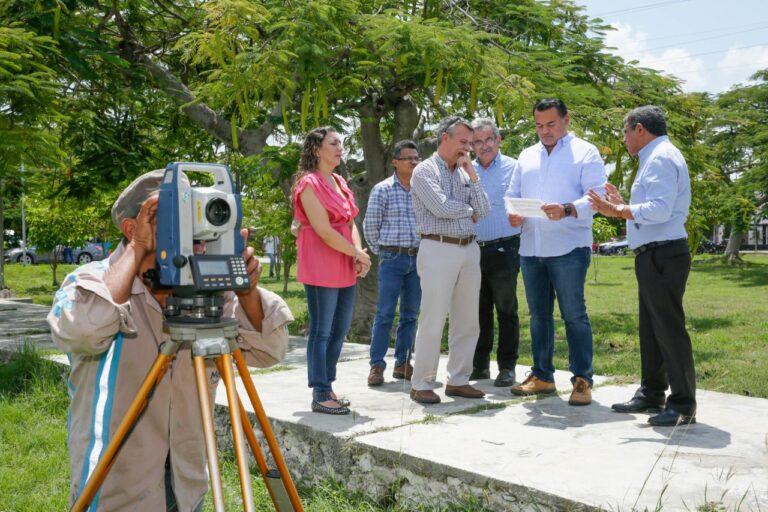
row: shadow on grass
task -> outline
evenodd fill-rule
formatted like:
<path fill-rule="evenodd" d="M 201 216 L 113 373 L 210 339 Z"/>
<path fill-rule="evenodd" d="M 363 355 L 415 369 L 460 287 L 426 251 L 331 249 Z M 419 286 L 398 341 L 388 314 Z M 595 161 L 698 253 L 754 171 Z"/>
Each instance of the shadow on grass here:
<path fill-rule="evenodd" d="M 689 316 L 686 318 L 686 322 L 694 331 L 708 331 L 714 329 L 729 327 L 733 325 L 734 323 L 732 319 L 724 317 L 695 317 Z"/>
<path fill-rule="evenodd" d="M 636 313 L 614 313 L 600 314 L 590 313 L 590 322 L 594 333 L 603 336 L 611 336 L 617 333 L 634 336 L 638 333 L 638 321 Z"/>
<path fill-rule="evenodd" d="M 49 285 L 44 285 L 33 287 L 26 288 L 27 293 L 36 294 L 48 294 L 53 295 L 58 288 L 48 284 Z"/>
<path fill-rule="evenodd" d="M 751 287 L 768 286 L 768 264 L 747 262 L 739 266 L 733 266 L 723 263 L 718 257 L 703 261 L 697 261 L 691 268 L 691 272 L 694 273 L 716 276 L 742 287 Z"/>

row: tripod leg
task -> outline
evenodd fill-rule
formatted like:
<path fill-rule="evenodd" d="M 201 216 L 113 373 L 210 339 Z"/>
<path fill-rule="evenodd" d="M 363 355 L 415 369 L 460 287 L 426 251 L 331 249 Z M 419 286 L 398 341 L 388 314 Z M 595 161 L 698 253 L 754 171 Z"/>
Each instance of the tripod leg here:
<path fill-rule="evenodd" d="M 267 477 L 269 471 L 266 460 L 257 439 L 254 431 L 249 421 L 247 413 L 238 395 L 237 403 L 240 414 L 241 422 L 245 436 L 251 449 L 258 466 L 266 487 L 274 504 L 277 508 L 278 506 Z M 216 362 L 220 374 L 223 374 L 222 363 L 218 358 Z"/>
<path fill-rule="evenodd" d="M 218 366 L 222 369 L 221 375 L 225 385 L 227 394 L 235 453 L 239 472 L 243 502 L 245 512 L 254 512 L 254 507 L 253 496 L 248 463 L 247 454 L 245 451 L 243 430 L 240 413 L 239 403 L 239 399 L 237 394 L 231 356 L 230 354 L 224 354 L 220 356 L 221 364 Z"/>
<path fill-rule="evenodd" d="M 81 512 L 87 509 L 107 475 L 125 438 L 136 422 L 138 417 L 147 404 L 147 398 L 158 382 L 163 378 L 173 354 L 160 353 L 157 357 L 121 422 L 118 426 L 111 440 L 93 471 L 84 488 L 71 508 L 72 512 Z"/>
<path fill-rule="evenodd" d="M 304 510 L 294 483 L 288 470 L 264 409 L 252 380 L 246 364 L 245 359 L 240 349 L 236 348 L 232 353 L 234 359 L 239 373 L 255 412 L 256 416 L 276 464 L 287 493 L 291 504 L 295 512 L 303 512 Z"/>
<path fill-rule="evenodd" d="M 214 429 L 214 425 L 205 368 L 205 358 L 201 356 L 193 356 L 199 403 L 201 412 L 211 485 L 213 494 L 214 508 L 216 512 L 221 512 L 225 510 L 222 485 Z"/>

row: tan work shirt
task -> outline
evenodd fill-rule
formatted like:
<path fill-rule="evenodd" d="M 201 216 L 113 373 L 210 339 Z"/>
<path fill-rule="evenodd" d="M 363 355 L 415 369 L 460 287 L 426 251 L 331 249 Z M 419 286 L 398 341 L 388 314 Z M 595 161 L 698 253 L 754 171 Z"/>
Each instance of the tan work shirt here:
<path fill-rule="evenodd" d="M 72 503 L 80 493 L 156 358 L 161 344 L 168 336 L 163 327 L 164 318 L 160 306 L 140 279 L 134 278 L 129 302 L 115 304 L 102 279 L 110 261 L 104 260 L 83 266 L 68 275 L 55 297 L 52 309 L 47 318 L 55 343 L 70 355 L 71 369 L 68 385 L 71 400 L 68 439 L 70 458 L 70 499 Z M 169 456 L 173 489 L 180 512 L 191 511 L 202 501 L 207 491 L 207 479 L 205 446 L 190 347 L 180 349 L 167 372 L 152 393 L 147 407 L 125 442 L 89 510 L 98 511 L 164 511 L 166 507 L 165 486 L 165 464 Z M 264 367 L 274 365 L 284 358 L 288 341 L 287 325 L 294 319 L 284 300 L 272 292 L 259 288 L 264 314 L 261 333 L 255 330 L 240 307 L 235 293 L 227 292 L 224 316 L 240 319 L 239 345 L 249 365 Z M 219 378 L 213 360 L 207 362 L 210 395 L 212 400 Z M 109 259 L 113 261 L 123 252 L 119 250 Z"/>

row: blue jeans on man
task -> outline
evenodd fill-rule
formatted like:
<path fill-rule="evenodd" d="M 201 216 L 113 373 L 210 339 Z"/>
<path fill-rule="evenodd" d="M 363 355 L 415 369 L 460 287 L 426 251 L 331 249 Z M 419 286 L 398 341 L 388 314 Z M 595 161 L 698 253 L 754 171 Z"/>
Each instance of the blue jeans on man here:
<path fill-rule="evenodd" d="M 400 303 L 399 319 L 397 328 L 395 346 L 395 362 L 398 367 L 410 361 L 414 341 L 421 298 L 420 280 L 416 268 L 417 256 L 394 252 L 383 249 L 379 253 L 378 280 L 378 299 L 376 315 L 374 320 L 370 350 L 370 365 L 386 368 L 385 357 L 388 347 L 398 299 Z"/>
<path fill-rule="evenodd" d="M 573 374 L 572 381 L 577 377 L 582 377 L 592 386 L 592 375 L 593 341 L 591 325 L 587 314 L 584 293 L 586 275 L 590 262 L 590 247 L 580 247 L 563 256 L 551 257 L 521 256 L 521 267 L 530 314 L 530 327 L 532 343 L 533 364 L 532 371 L 533 375 L 546 382 L 554 382 L 554 302 L 556 296 L 561 315 L 564 320 L 569 351 L 569 369 Z"/>
<path fill-rule="evenodd" d="M 333 391 L 332 384 L 336 378 L 336 368 L 343 344 L 351 325 L 355 300 L 355 285 L 344 288 L 335 288 L 309 285 L 305 284 L 309 317 L 309 328 L 307 348 L 307 362 L 309 387 L 313 388 L 313 398 L 317 403 L 329 400 Z"/>

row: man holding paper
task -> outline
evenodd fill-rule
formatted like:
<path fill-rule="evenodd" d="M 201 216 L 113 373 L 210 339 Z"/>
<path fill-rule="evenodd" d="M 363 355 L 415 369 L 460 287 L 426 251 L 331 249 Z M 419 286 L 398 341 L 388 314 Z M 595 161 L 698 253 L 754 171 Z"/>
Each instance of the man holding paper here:
<path fill-rule="evenodd" d="M 532 108 L 536 129 L 540 142 L 522 151 L 506 194 L 510 225 L 522 228 L 520 250 L 521 268 L 531 317 L 530 325 L 534 363 L 530 375 L 522 384 L 511 388 L 511 393 L 522 396 L 555 392 L 553 355 L 555 327 L 553 313 L 555 296 L 565 325 L 569 352 L 569 368 L 572 373 L 573 390 L 569 400 L 570 405 L 586 405 L 591 403 L 593 340 L 591 327 L 584 300 L 584 285 L 591 254 L 593 211 L 587 197 L 588 189 L 603 191 L 606 180 L 604 165 L 596 146 L 568 133 L 569 115 L 565 104 L 560 99 L 543 99 Z M 536 208 L 536 200 L 542 204 Z"/>

